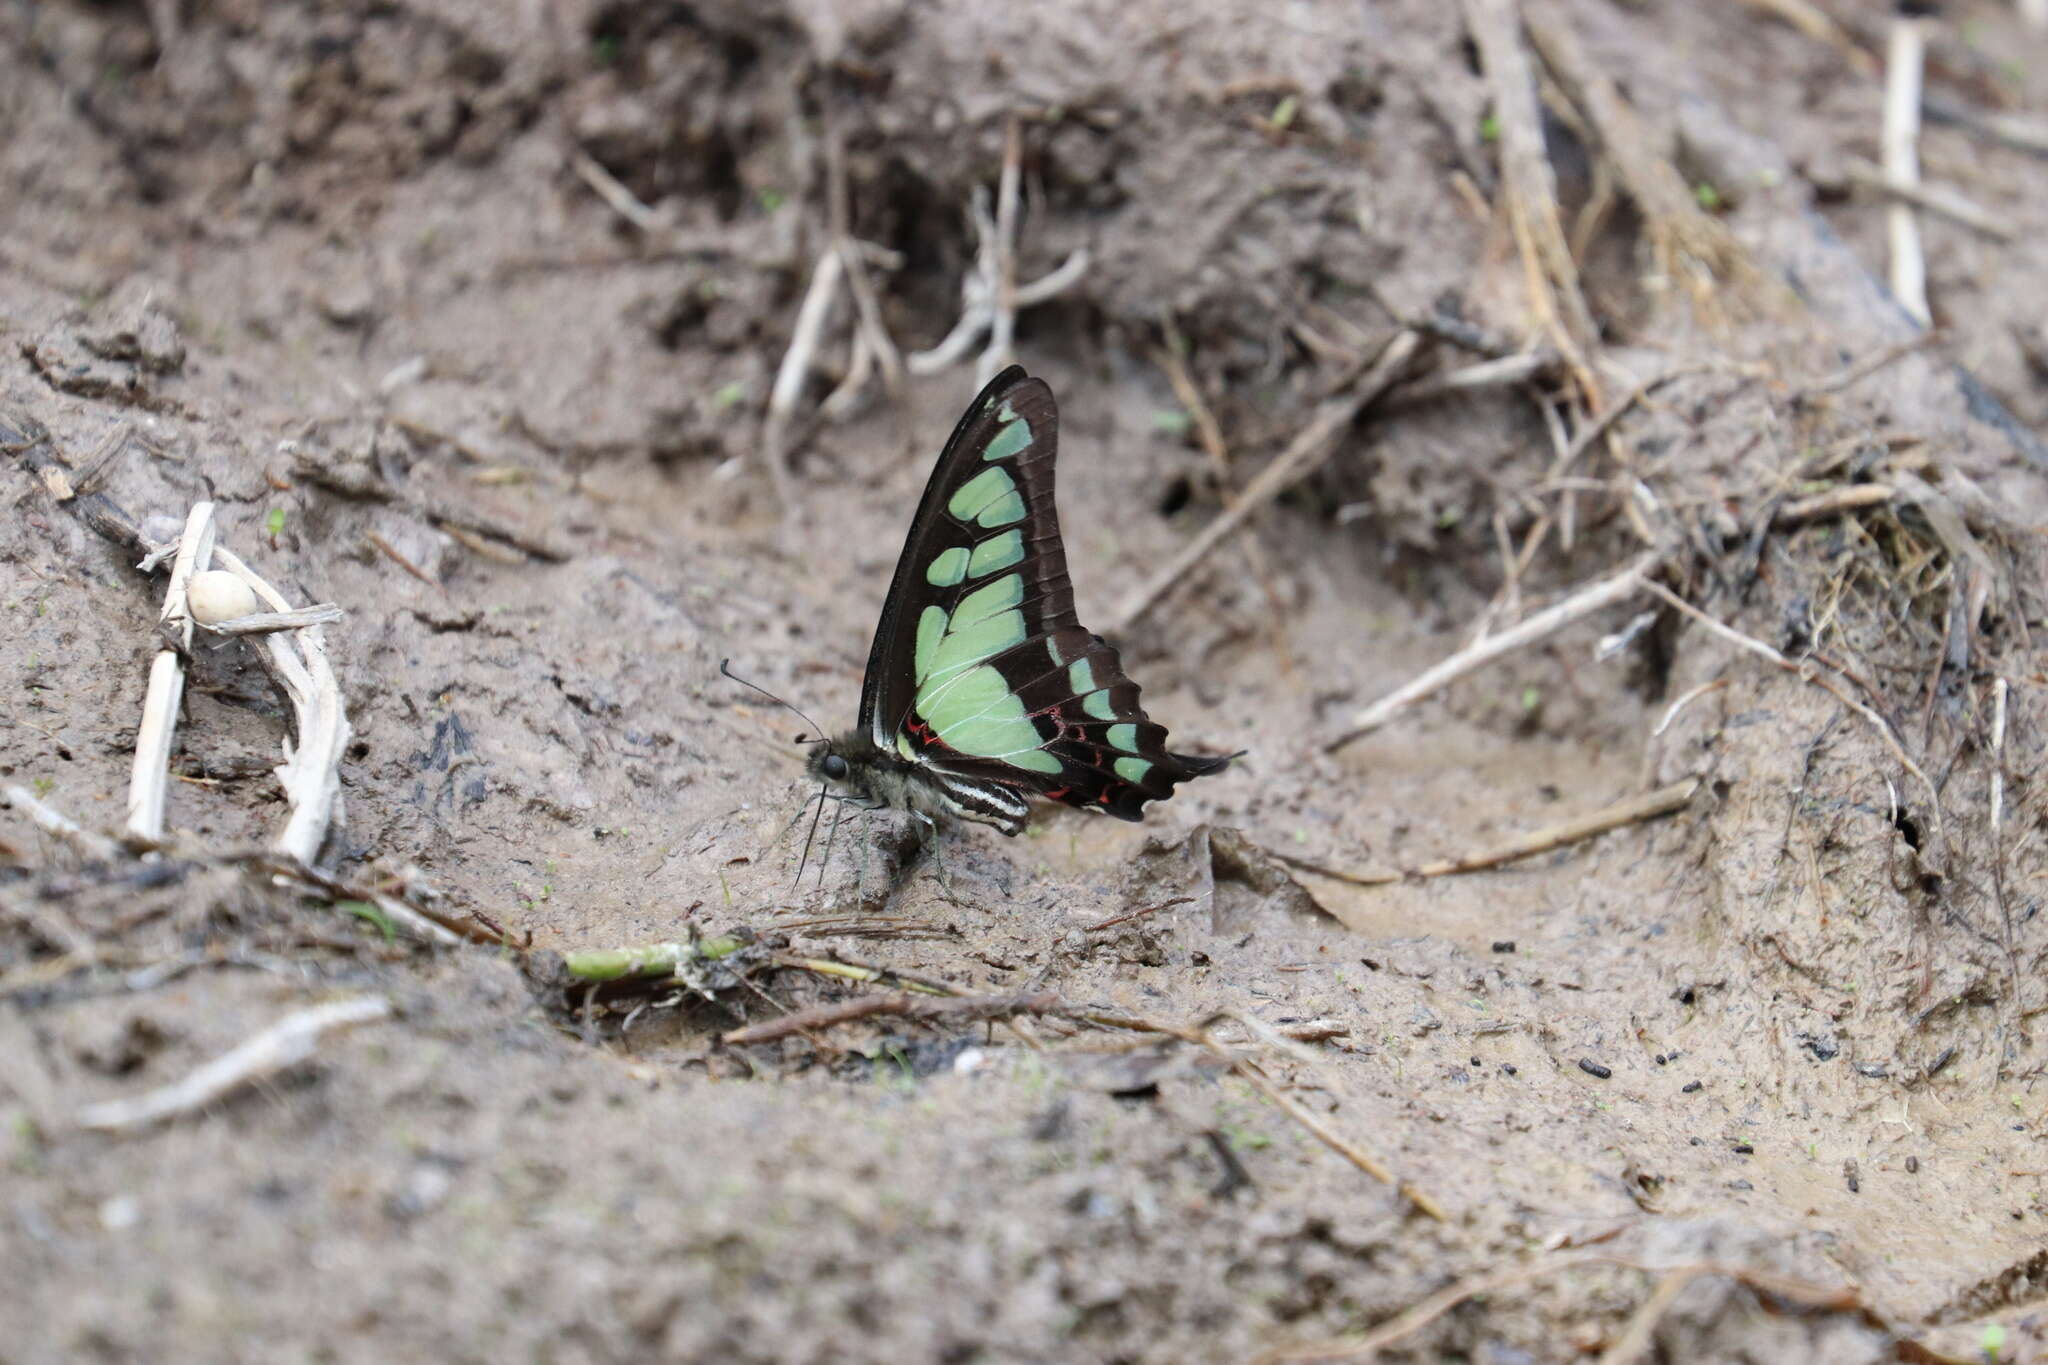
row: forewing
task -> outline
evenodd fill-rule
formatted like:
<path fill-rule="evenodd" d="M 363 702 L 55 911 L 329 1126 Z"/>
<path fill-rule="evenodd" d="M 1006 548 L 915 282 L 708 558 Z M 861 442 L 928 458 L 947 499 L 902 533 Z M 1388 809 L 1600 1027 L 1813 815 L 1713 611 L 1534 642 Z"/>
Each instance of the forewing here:
<path fill-rule="evenodd" d="M 891 749 L 933 667 L 919 649 L 944 651 L 937 664 L 943 682 L 1030 638 L 1076 624 L 1053 496 L 1058 413 L 1049 387 L 1013 365 L 994 378 L 968 408 L 943 449 L 925 489 L 895 572 L 869 656 L 859 720 L 878 747 Z M 968 678 L 969 690 L 989 691 L 985 677 Z"/>
<path fill-rule="evenodd" d="M 1230 760 L 1173 754 L 1165 748 L 1166 730 L 1147 718 L 1113 648 L 1078 625 L 1054 506 L 1057 409 L 1048 386 L 1012 366 L 988 385 L 956 426 L 928 483 L 896 571 L 870 656 L 860 720 L 877 746 L 952 777 L 1027 791 L 1132 820 L 1140 819 L 1145 801 L 1167 798 L 1176 784 L 1219 769 Z"/>

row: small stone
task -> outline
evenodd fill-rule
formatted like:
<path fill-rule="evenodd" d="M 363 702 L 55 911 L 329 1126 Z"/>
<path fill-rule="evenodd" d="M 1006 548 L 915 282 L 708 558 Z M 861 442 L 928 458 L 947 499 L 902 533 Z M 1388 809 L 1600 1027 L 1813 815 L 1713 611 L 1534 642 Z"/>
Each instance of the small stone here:
<path fill-rule="evenodd" d="M 124 1194 L 108 1198 L 99 1207 L 98 1213 L 102 1227 L 109 1232 L 124 1232 L 133 1228 L 141 1221 L 141 1205 L 136 1197 Z"/>
<path fill-rule="evenodd" d="M 188 601 L 191 614 L 196 622 L 210 625 L 258 613 L 261 609 L 256 595 L 250 586 L 234 573 L 224 570 L 210 570 L 194 575 L 189 586 Z"/>

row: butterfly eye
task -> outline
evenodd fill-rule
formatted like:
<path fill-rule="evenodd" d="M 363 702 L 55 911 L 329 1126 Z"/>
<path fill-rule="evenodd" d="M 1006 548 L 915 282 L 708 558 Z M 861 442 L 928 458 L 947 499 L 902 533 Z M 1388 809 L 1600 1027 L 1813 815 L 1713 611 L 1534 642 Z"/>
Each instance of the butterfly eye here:
<path fill-rule="evenodd" d="M 822 760 L 821 767 L 824 776 L 833 781 L 844 781 L 849 774 L 849 765 L 841 755 L 828 753 Z"/>

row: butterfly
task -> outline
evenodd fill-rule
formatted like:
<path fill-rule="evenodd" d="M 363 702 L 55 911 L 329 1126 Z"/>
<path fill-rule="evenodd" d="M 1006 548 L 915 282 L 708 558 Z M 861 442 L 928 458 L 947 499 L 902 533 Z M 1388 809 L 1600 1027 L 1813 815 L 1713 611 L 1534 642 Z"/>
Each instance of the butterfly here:
<path fill-rule="evenodd" d="M 1148 718 L 1114 648 L 1078 623 L 1053 496 L 1058 417 L 1050 386 L 1012 365 L 990 381 L 960 419 L 930 475 L 892 579 L 869 655 L 856 726 L 813 750 L 808 773 L 853 803 L 902 809 L 932 824 L 947 816 L 991 825 L 1012 837 L 1026 828 L 1034 796 L 1136 822 L 1146 802 L 1169 798 L 1177 784 L 1222 770 L 1238 755 L 1200 756 L 1168 751 L 1166 729 Z"/>

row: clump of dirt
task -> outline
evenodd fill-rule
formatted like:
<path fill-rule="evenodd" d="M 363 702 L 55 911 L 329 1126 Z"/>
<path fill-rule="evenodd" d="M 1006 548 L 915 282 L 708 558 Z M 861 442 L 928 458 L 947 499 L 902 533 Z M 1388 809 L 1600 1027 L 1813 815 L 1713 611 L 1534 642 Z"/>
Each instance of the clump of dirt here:
<path fill-rule="evenodd" d="M 1930 25 L 1925 177 L 1987 208 L 1993 231 L 1922 212 L 1939 335 L 1921 335 L 1884 292 L 1886 206 L 1847 167 L 1877 153 L 1885 24 L 1842 4 L 1802 32 L 1755 8 L 1408 3 L 1339 10 L 767 4 L 33 6 L 0 16 L 0 440 L 8 489 L 0 754 L 0 1130 L 13 1184 L 0 1224 L 0 1324 L 22 1358 L 1331 1359 L 2048 1359 L 2041 1265 L 2042 692 L 2039 269 L 2048 194 L 2022 141 L 2048 92 L 2011 54 L 2048 44 L 2006 5 L 1963 4 Z M 1249 754 L 1132 827 L 1047 807 L 1019 840 L 839 812 L 806 826 L 799 719 L 719 676 L 719 661 L 827 722 L 851 714 L 882 592 L 937 445 L 1004 340 L 1061 400 L 1063 531 L 1083 621 L 1108 628 L 1178 748 Z M 315 873 L 263 854 L 286 810 L 274 772 L 292 720 L 246 643 L 192 647 L 163 841 L 119 839 L 164 584 L 135 566 L 206 498 L 228 545 L 295 603 L 343 606 L 326 636 L 351 721 L 337 824 Z M 1510 645 L 1385 718 L 1364 708 L 1455 653 Z M 355 999 L 389 1003 L 291 1053 L 270 1029 Z M 103 1103 L 203 1091 L 179 1117 L 108 1133 Z M 1137 590 L 1223 516 L 1248 521 L 1141 602 Z M 1528 185 L 1554 185 L 1561 256 L 1545 256 Z"/>

